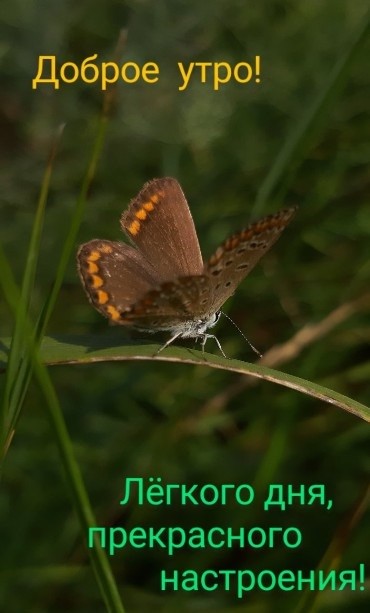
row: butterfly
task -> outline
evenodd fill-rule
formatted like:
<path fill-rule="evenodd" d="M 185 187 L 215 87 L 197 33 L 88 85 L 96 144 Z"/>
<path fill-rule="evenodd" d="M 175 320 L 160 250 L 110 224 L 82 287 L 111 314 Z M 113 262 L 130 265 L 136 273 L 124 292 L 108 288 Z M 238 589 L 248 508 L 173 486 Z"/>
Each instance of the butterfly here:
<path fill-rule="evenodd" d="M 193 338 L 201 340 L 202 350 L 208 338 L 214 338 L 224 356 L 225 355 L 217 338 L 206 331 L 219 321 L 222 306 L 265 253 L 271 248 L 295 214 L 296 207 L 287 208 L 263 218 L 229 237 L 205 263 L 203 260 L 195 227 L 187 201 L 177 180 L 173 178 L 158 178 L 146 183 L 121 216 L 121 227 L 132 243 L 95 239 L 80 246 L 77 256 L 79 274 L 86 293 L 92 305 L 112 322 L 151 333 L 165 330 L 171 335 L 159 352 L 178 338 Z"/>

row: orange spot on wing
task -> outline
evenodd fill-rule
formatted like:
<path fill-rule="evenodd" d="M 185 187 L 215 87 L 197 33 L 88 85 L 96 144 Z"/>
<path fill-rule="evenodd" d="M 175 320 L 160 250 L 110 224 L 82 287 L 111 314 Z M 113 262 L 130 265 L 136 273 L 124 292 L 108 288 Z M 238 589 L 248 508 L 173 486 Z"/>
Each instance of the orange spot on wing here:
<path fill-rule="evenodd" d="M 98 268 L 97 264 L 94 263 L 96 262 L 90 261 L 88 259 L 87 263 L 88 265 L 87 270 L 90 274 L 98 272 L 99 268 Z"/>
<path fill-rule="evenodd" d="M 107 312 L 111 319 L 115 321 L 117 321 L 119 318 L 120 320 L 120 315 L 119 311 L 113 306 L 111 305 L 107 307 Z"/>
<path fill-rule="evenodd" d="M 89 262 L 94 262 L 100 259 L 101 255 L 99 251 L 95 250 L 93 252 L 92 250 L 87 259 L 88 261 Z"/>
<path fill-rule="evenodd" d="M 147 216 L 147 213 L 144 208 L 143 208 L 138 211 L 137 212 L 135 216 L 139 219 L 141 220 L 145 220 Z"/>
<path fill-rule="evenodd" d="M 113 248 L 109 245 L 107 244 L 103 244 L 101 245 L 100 245 L 99 249 L 102 253 L 109 254 L 113 252 Z"/>
<path fill-rule="evenodd" d="M 92 285 L 95 290 L 103 285 L 103 279 L 97 275 L 92 275 Z"/>
<path fill-rule="evenodd" d="M 146 210 L 144 211 L 150 212 L 154 210 L 154 206 L 157 202 L 158 201 L 154 200 L 154 204 L 153 203 L 153 198 L 155 197 L 152 197 L 151 201 L 144 203 L 143 208 Z"/>
<path fill-rule="evenodd" d="M 130 233 L 131 234 L 135 236 L 139 232 L 140 228 L 140 222 L 137 220 L 135 220 L 129 225 L 128 230 Z"/>
<path fill-rule="evenodd" d="M 109 296 L 107 292 L 100 290 L 97 293 L 97 297 L 99 304 L 104 304 L 109 300 Z"/>
<path fill-rule="evenodd" d="M 226 240 L 225 244 L 224 242 L 224 247 L 226 251 L 232 250 L 236 248 L 240 241 L 238 236 L 233 236 Z"/>

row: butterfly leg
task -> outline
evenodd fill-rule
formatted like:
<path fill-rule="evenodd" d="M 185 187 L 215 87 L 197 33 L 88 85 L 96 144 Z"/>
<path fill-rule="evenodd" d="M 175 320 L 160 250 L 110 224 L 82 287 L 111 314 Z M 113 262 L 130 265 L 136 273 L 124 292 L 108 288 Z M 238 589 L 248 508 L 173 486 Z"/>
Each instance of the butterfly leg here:
<path fill-rule="evenodd" d="M 214 339 L 223 357 L 227 358 L 218 339 L 215 335 L 209 334 L 204 333 L 204 334 L 198 336 L 195 340 L 201 339 L 202 352 L 204 352 L 204 348 L 207 340 L 210 338 Z M 153 355 L 152 357 L 155 357 L 166 348 L 171 344 L 178 338 L 182 336 L 182 332 L 178 332 L 167 340 Z"/>
<path fill-rule="evenodd" d="M 179 337 L 180 337 L 182 333 L 180 332 L 178 333 L 177 333 L 171 337 L 154 353 L 152 357 L 155 357 L 167 347 L 171 344 Z"/>
<path fill-rule="evenodd" d="M 226 354 L 224 352 L 220 343 L 218 339 L 215 335 L 209 334 L 204 333 L 201 338 L 202 338 L 201 343 L 202 348 L 202 352 L 204 352 L 204 348 L 207 340 L 210 338 L 214 339 L 223 357 L 227 358 Z"/>

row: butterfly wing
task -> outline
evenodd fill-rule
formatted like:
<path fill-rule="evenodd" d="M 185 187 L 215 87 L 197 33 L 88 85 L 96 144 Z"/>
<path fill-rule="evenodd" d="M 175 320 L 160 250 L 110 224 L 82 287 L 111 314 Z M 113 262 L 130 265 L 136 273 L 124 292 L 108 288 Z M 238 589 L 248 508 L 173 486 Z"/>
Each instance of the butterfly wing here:
<path fill-rule="evenodd" d="M 210 282 L 213 295 L 210 312 L 216 312 L 233 293 L 242 280 L 248 275 L 261 258 L 272 246 L 277 240 L 296 212 L 296 208 L 292 207 L 266 217 L 250 225 L 245 229 L 227 239 L 216 251 L 205 265 L 204 273 L 210 277 Z"/>
<path fill-rule="evenodd" d="M 186 199 L 178 182 L 172 178 L 159 178 L 146 183 L 136 198 L 131 201 L 128 208 L 121 217 L 121 227 L 145 257 L 155 268 L 159 282 L 172 281 L 181 276 L 201 275 L 203 271 L 203 261 L 193 220 Z"/>
<path fill-rule="evenodd" d="M 184 329 L 184 323 L 193 321 L 203 316 L 210 301 L 210 287 L 209 278 L 204 275 L 181 277 L 173 282 L 165 282 L 158 288 L 148 291 L 143 298 L 122 313 L 122 322 L 140 329 L 151 331 Z"/>
<path fill-rule="evenodd" d="M 112 321 L 119 324 L 124 323 L 121 319 L 121 312 L 137 302 L 152 288 L 157 284 L 155 271 L 138 250 L 131 246 L 118 242 L 100 240 L 96 239 L 82 245 L 77 252 L 78 270 L 83 286 L 90 301 L 97 310 Z"/>

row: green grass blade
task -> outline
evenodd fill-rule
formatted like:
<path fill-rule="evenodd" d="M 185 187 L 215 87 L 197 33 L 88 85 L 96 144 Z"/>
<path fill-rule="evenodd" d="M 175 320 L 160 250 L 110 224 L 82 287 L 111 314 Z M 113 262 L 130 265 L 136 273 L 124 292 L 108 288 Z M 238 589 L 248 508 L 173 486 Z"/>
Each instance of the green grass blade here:
<path fill-rule="evenodd" d="M 338 568 L 350 542 L 351 536 L 358 524 L 362 519 L 368 508 L 370 499 L 370 486 L 366 484 L 352 508 L 339 525 L 336 526 L 334 533 L 328 546 L 323 556 L 318 565 L 316 570 L 322 570 L 327 573 Z M 322 591 L 314 591 L 306 589 L 303 593 L 293 613 L 313 613 L 320 610 L 322 604 L 322 610 L 325 610 L 325 593 Z"/>
<path fill-rule="evenodd" d="M 14 313 L 16 312 L 19 301 L 19 290 L 16 284 L 7 259 L 0 244 L 0 267 L 1 271 L 0 280 L 2 290 L 6 301 Z M 0 456 L 2 456 L 4 447 L 9 434 L 9 427 L 7 393 L 5 396 L 5 386 L 6 382 L 4 382 L 4 389 L 2 401 L 0 407 Z M 7 352 L 6 365 L 4 362 L 4 368 L 7 367 L 10 356 L 10 347 L 11 343 L 9 341 Z M 7 383 L 10 387 L 10 382 Z M 10 377 L 8 373 L 6 376 Z"/>
<path fill-rule="evenodd" d="M 33 346 L 32 361 L 33 371 L 44 395 L 50 420 L 54 430 L 55 439 L 57 443 L 60 457 L 67 479 L 75 509 L 78 515 L 83 534 L 87 537 L 89 527 L 96 527 L 96 522 L 78 464 L 75 459 L 73 449 L 56 393 L 48 372 L 41 360 L 36 346 Z M 114 613 L 124 613 L 124 609 L 105 553 L 96 539 L 94 547 L 87 549 L 97 581 L 108 611 Z"/>
<path fill-rule="evenodd" d="M 56 301 L 64 276 L 67 265 L 73 251 L 78 231 L 84 212 L 87 195 L 92 182 L 103 145 L 108 115 L 106 105 L 101 116 L 92 154 L 71 221 L 70 227 L 64 244 L 51 291 L 46 301 L 36 327 L 35 338 L 40 341 L 46 328 Z M 9 406 L 9 417 L 8 434 L 14 431 L 31 377 L 30 361 L 26 358 L 18 362 L 18 368 L 16 376 L 9 376 L 9 381 L 13 382 L 13 390 L 10 383 L 6 386 L 5 405 Z M 48 185 L 43 185 L 42 192 L 46 194 Z"/>
<path fill-rule="evenodd" d="M 21 363 L 24 358 L 24 333 L 25 321 L 29 307 L 33 290 L 42 232 L 46 204 L 51 178 L 53 163 L 56 153 L 56 147 L 59 133 L 55 142 L 53 143 L 45 171 L 42 183 L 35 216 L 27 257 L 20 294 L 16 304 L 14 329 L 10 348 L 2 402 L 2 408 L 4 415 L 4 421 L 13 422 L 18 410 L 18 403 L 12 403 L 11 399 L 12 393 L 12 387 L 14 382 L 18 382 L 18 374 Z M 7 274 L 9 284 L 9 273 L 8 276 Z M 8 273 L 10 269 L 8 266 Z"/>
<path fill-rule="evenodd" d="M 103 144 L 107 114 L 103 112 L 93 152 L 62 252 L 53 287 L 38 323 L 35 334 L 28 319 L 27 309 L 32 292 L 42 228 L 43 215 L 50 182 L 53 155 L 48 165 L 43 182 L 30 245 L 30 253 L 21 292 L 18 291 L 10 268 L 4 255 L 0 250 L 0 262 L 4 265 L 1 280 L 5 296 L 10 307 L 17 312 L 15 333 L 12 341 L 8 344 L 7 375 L 2 414 L 3 425 L 2 436 L 7 439 L 6 454 L 14 430 L 31 377 L 32 369 L 43 392 L 67 481 L 82 528 L 86 536 L 89 526 L 95 527 L 95 520 L 79 468 L 76 462 L 57 396 L 47 371 L 39 356 L 38 344 L 43 334 L 56 300 L 70 256 L 73 250 L 78 230 L 83 214 L 86 199 Z M 107 610 L 113 613 L 124 613 L 124 609 L 104 551 L 97 542 L 94 548 L 88 549 L 91 561 Z"/>
<path fill-rule="evenodd" d="M 274 193 L 279 188 L 279 194 L 273 198 L 279 201 L 284 197 L 287 184 L 291 182 L 293 174 L 311 143 L 320 125 L 327 116 L 329 110 L 332 106 L 333 99 L 339 92 L 344 83 L 352 64 L 362 49 L 367 40 L 370 30 L 370 11 L 364 17 L 363 21 L 348 47 L 338 60 L 332 71 L 328 76 L 325 87 L 303 114 L 296 125 L 288 136 L 284 146 L 280 150 L 270 170 L 258 191 L 252 214 L 257 216 L 262 213 L 268 200 L 272 198 Z"/>
<path fill-rule="evenodd" d="M 44 338 L 41 348 L 41 355 L 44 362 L 50 365 L 73 364 L 89 364 L 108 361 L 143 360 L 155 360 L 206 366 L 212 368 L 248 375 L 265 380 L 293 389 L 327 403 L 331 404 L 347 411 L 370 423 L 370 407 L 362 404 L 353 399 L 318 384 L 268 367 L 220 357 L 215 355 L 180 347 L 170 347 L 153 359 L 153 355 L 159 347 L 155 345 L 138 344 L 108 346 L 104 346 L 104 340 L 99 337 L 61 337 L 57 338 Z M 0 350 L 0 363 L 6 360 L 6 350 Z M 2 339 L 3 346 L 7 347 L 8 339 Z"/>
<path fill-rule="evenodd" d="M 69 261 L 74 250 L 79 229 L 84 214 L 87 197 L 93 180 L 104 143 L 108 117 L 107 113 L 103 113 L 100 119 L 92 153 L 77 201 L 71 221 L 68 233 L 65 240 L 55 275 L 53 286 L 46 301 L 37 325 L 37 337 L 41 339 L 47 326 L 63 281 L 66 269 Z"/>
<path fill-rule="evenodd" d="M 96 523 L 79 468 L 74 456 L 73 449 L 56 393 L 47 370 L 40 357 L 38 345 L 26 313 L 25 313 L 22 330 L 23 340 L 24 357 L 28 367 L 32 366 L 33 371 L 45 398 L 45 404 L 58 448 L 62 465 L 66 475 L 66 481 L 79 519 L 83 535 L 87 535 L 89 527 L 94 527 Z M 92 565 L 101 593 L 106 605 L 107 610 L 113 613 L 124 613 L 124 609 L 105 553 L 96 541 L 95 546 L 88 550 Z M 16 310 L 20 293 L 16 285 L 8 263 L 0 247 L 0 265 L 2 270 L 1 281 L 5 296 L 11 309 Z M 8 449 L 14 430 L 10 427 L 1 431 L 3 436 L 6 441 L 5 454 Z M 7 355 L 7 362 L 12 344 L 11 339 L 3 348 Z M 17 399 L 22 399 L 26 389 L 24 385 Z"/>

